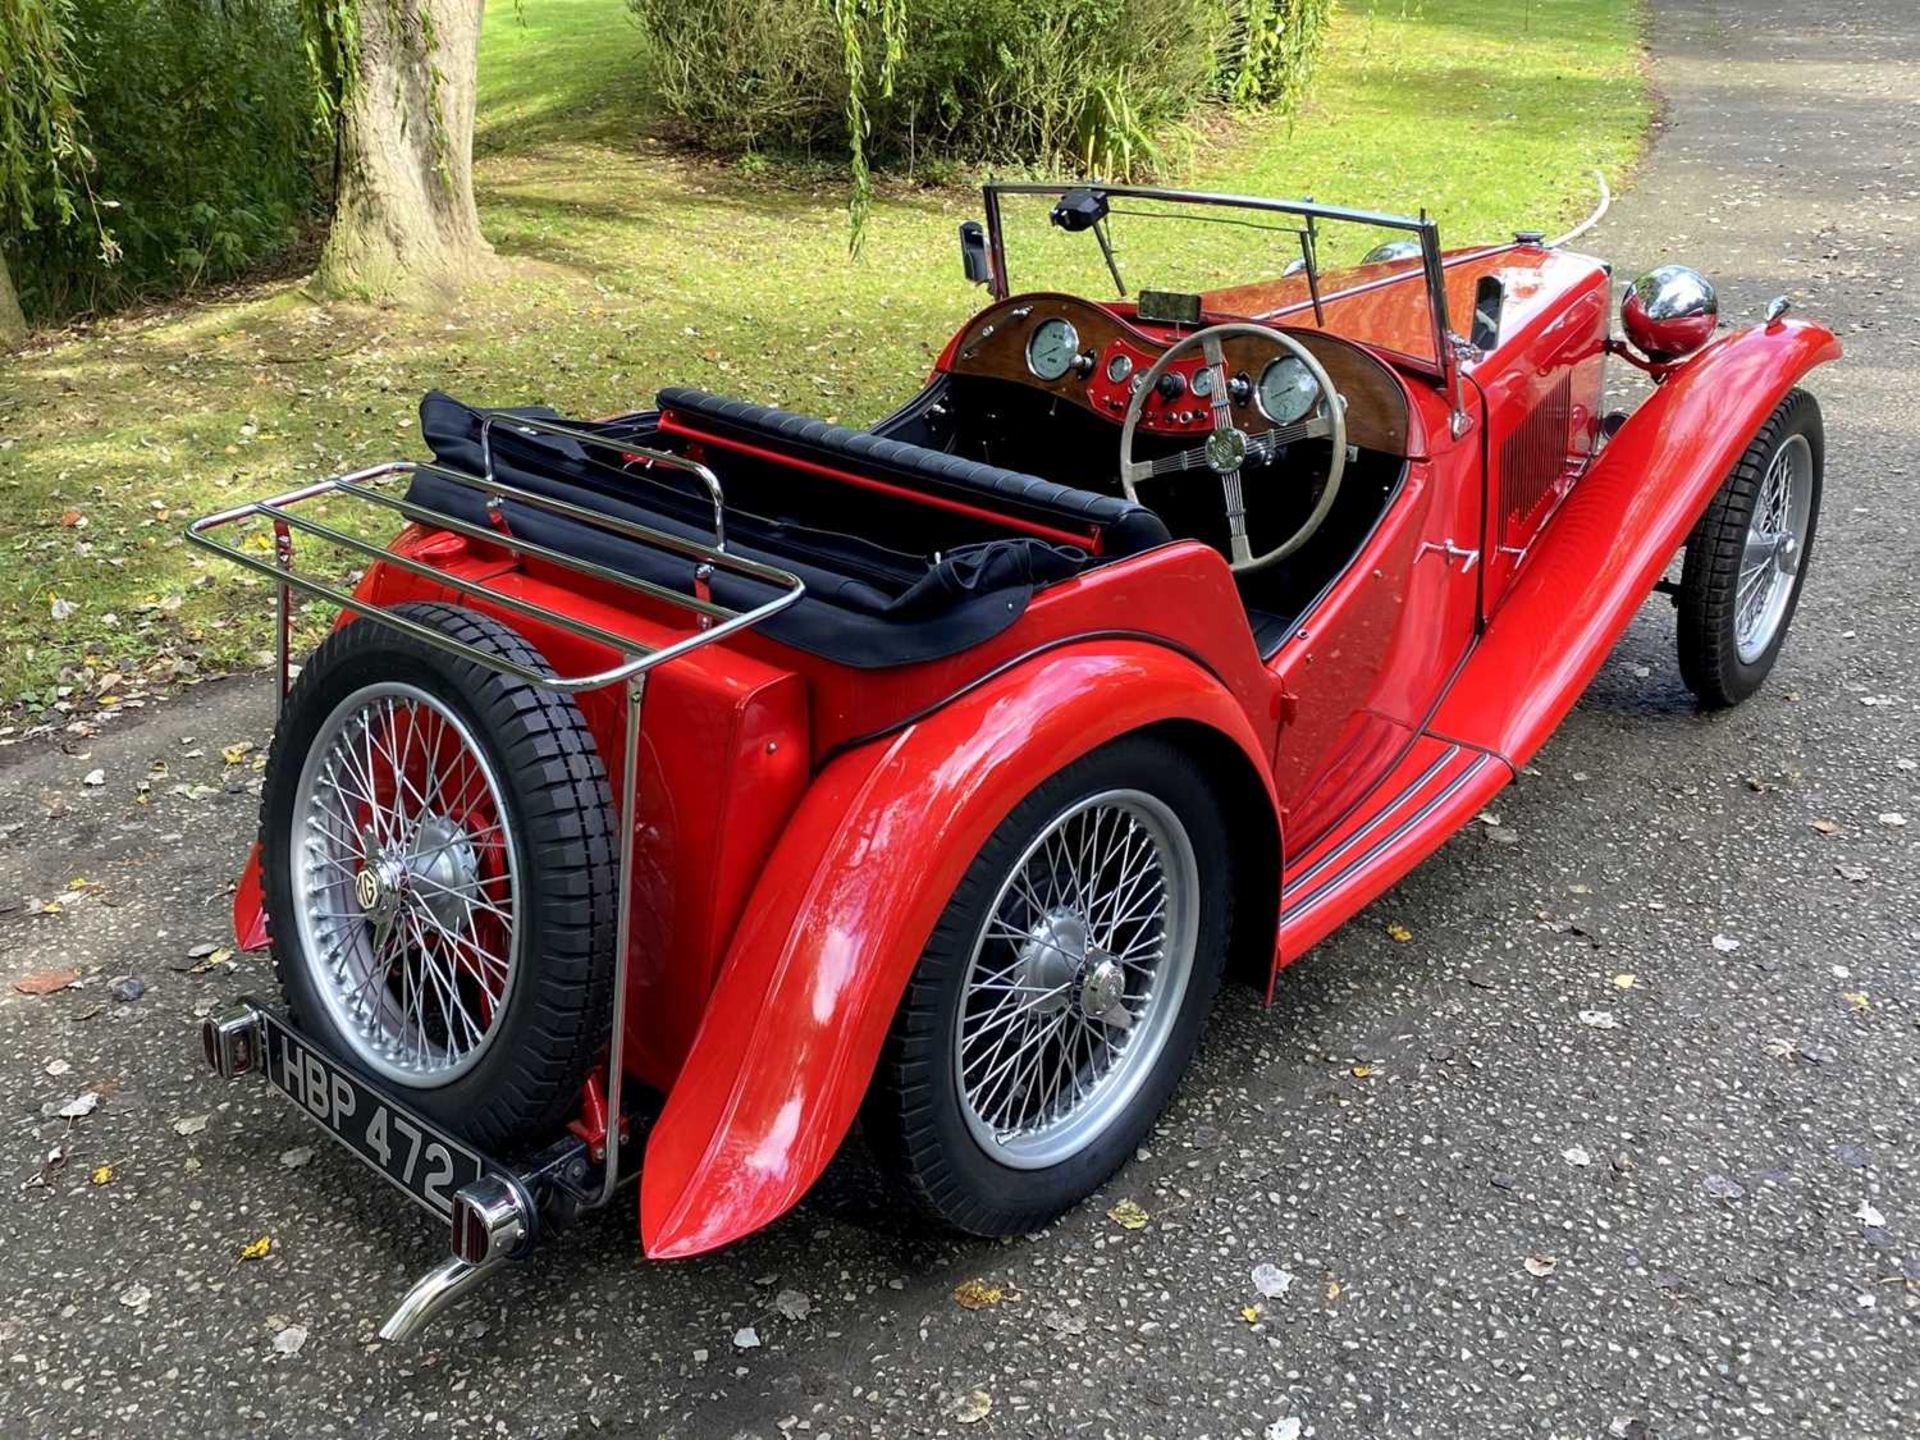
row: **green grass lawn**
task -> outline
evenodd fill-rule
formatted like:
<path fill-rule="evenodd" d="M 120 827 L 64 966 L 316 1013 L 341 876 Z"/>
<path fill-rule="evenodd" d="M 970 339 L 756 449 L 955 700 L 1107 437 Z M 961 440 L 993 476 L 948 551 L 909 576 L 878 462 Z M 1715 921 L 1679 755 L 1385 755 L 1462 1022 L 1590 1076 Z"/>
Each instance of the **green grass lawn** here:
<path fill-rule="evenodd" d="M 291 281 L 124 318 L 0 361 L 0 698 L 36 714 L 67 685 L 76 704 L 259 660 L 270 636 L 268 590 L 183 545 L 179 527 L 192 514 L 416 449 L 414 404 L 432 386 L 487 404 L 541 400 L 584 415 L 640 406 L 664 383 L 690 383 L 859 424 L 917 389 L 941 344 L 981 298 L 960 280 L 953 228 L 978 207 L 971 189 L 888 191 L 875 208 L 863 257 L 849 261 L 843 188 L 832 178 L 788 185 L 680 154 L 653 136 L 647 100 L 648 47 L 619 0 L 526 0 L 524 27 L 506 2 L 489 7 L 482 49 L 477 184 L 486 232 L 508 264 L 450 314 L 430 316 L 308 301 Z M 1208 186 L 1389 209 L 1431 209 L 1450 243 L 1502 236 L 1516 226 L 1550 226 L 1587 208 L 1595 165 L 1617 182 L 1637 154 L 1651 111 L 1639 64 L 1638 0 L 1351 0 L 1339 13 L 1311 104 L 1295 124 L 1205 125 L 1188 178 Z"/>

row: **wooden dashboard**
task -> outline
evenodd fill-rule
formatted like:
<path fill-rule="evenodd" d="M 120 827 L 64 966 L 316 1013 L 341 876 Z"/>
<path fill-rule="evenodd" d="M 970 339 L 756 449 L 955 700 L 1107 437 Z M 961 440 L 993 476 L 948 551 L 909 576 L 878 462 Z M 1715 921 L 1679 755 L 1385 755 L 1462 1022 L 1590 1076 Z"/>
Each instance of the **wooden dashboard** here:
<path fill-rule="evenodd" d="M 1012 381 L 1067 400 L 1120 425 L 1136 382 L 1179 335 L 1143 329 L 1099 304 L 1064 294 L 1038 293 L 1013 297 L 982 312 L 962 332 L 947 367 L 950 373 Z M 1288 330 L 1322 365 L 1335 388 L 1347 401 L 1346 424 L 1349 444 L 1402 457 L 1408 453 L 1409 404 L 1401 383 L 1387 366 L 1353 343 L 1315 331 Z M 1206 366 L 1197 348 L 1170 367 L 1181 376 L 1178 395 L 1149 394 L 1143 407 L 1140 430 L 1167 435 L 1199 435 L 1212 427 L 1209 403 L 1194 393 L 1194 376 Z M 1029 346 L 1048 321 L 1064 321 L 1072 327 L 1073 357 L 1058 378 L 1047 379 L 1029 363 Z M 1255 336 L 1234 336 L 1222 342 L 1229 376 L 1251 383 L 1276 356 L 1276 346 Z M 1249 394 L 1230 400 L 1235 423 L 1252 436 L 1274 428 Z M 1057 326 L 1047 332 L 1049 338 L 1062 335 Z"/>

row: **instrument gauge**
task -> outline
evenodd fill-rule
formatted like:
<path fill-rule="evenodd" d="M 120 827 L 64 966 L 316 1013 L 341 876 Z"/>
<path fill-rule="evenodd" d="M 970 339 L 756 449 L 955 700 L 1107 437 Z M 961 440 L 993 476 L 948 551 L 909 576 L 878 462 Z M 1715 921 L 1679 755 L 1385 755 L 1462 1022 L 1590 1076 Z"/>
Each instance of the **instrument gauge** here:
<path fill-rule="evenodd" d="M 1133 362 L 1130 356 L 1123 352 L 1116 352 L 1110 358 L 1105 368 L 1105 375 L 1110 382 L 1118 384 L 1126 380 L 1133 371 Z"/>
<path fill-rule="evenodd" d="M 1291 425 L 1305 418 L 1314 408 L 1319 396 L 1319 385 L 1299 357 L 1285 356 L 1269 364 L 1261 375 L 1255 394 L 1256 406 L 1267 419 L 1278 425 Z"/>
<path fill-rule="evenodd" d="M 1210 397 L 1213 391 L 1214 379 L 1214 370 L 1208 366 L 1202 366 L 1193 373 L 1190 384 L 1191 393 L 1196 397 L 1204 399 Z"/>
<path fill-rule="evenodd" d="M 1058 381 L 1068 373 L 1077 357 L 1079 348 L 1079 337 L 1073 325 L 1064 319 L 1052 316 L 1039 322 L 1030 336 L 1026 349 L 1026 362 L 1031 373 L 1044 381 Z"/>

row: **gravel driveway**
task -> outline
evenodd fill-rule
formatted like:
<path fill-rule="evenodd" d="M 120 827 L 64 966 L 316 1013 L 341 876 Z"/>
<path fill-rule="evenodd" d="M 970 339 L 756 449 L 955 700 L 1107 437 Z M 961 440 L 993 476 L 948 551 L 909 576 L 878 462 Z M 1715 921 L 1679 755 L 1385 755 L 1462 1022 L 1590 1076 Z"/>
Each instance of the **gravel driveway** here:
<path fill-rule="evenodd" d="M 1497 812 L 1287 974 L 1269 1012 L 1245 991 L 1227 995 L 1196 1070 L 1150 1147 L 1098 1199 L 1041 1236 L 998 1245 L 918 1237 L 846 1166 L 794 1216 L 718 1255 L 666 1267 L 641 1262 L 626 1206 L 468 1301 L 422 1343 L 385 1347 L 374 1333 L 395 1296 L 443 1253 L 444 1238 L 257 1088 L 202 1079 L 194 1029 L 205 1006 L 264 977 L 253 960 L 209 969 L 194 947 L 225 940 L 226 889 L 253 825 L 247 760 L 229 768 L 222 747 L 265 738 L 271 704 L 260 683 L 212 685 L 75 747 L 0 750 L 0 858 L 0 1282 L 0 1431 L 8 1435 L 1068 1435 L 1140 1437 L 1873 1436 L 1920 1433 L 1920 561 L 1914 506 L 1920 440 L 1920 14 L 1909 0 L 1656 0 L 1655 78 L 1670 105 L 1649 165 L 1591 243 L 1629 274 L 1668 257 L 1700 263 L 1738 318 L 1782 290 L 1844 333 L 1849 359 L 1818 379 L 1831 444 L 1826 514 L 1793 640 L 1769 688 L 1736 714 L 1701 718 L 1677 681 L 1667 606 L 1651 601 L 1578 710 Z M 103 972 L 83 988 L 28 998 L 11 981 L 71 964 Z M 147 986 L 136 1001 L 110 999 L 105 981 L 132 972 Z M 101 1098 L 82 1119 L 55 1113 L 84 1090 Z M 1107 1215 L 1123 1199 L 1149 1217 L 1132 1230 Z"/>

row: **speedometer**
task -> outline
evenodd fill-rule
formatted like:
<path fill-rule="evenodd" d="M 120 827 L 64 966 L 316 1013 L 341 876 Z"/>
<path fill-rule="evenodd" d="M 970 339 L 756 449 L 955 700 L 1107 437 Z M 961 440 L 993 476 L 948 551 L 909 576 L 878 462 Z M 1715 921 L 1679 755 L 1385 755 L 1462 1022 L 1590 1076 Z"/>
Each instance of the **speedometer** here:
<path fill-rule="evenodd" d="M 1266 418 L 1278 425 L 1290 425 L 1304 418 L 1313 409 L 1319 394 L 1319 386 L 1305 364 L 1297 357 L 1287 356 L 1270 363 L 1261 376 L 1256 393 L 1257 407 Z"/>
<path fill-rule="evenodd" d="M 1040 321 L 1033 330 L 1026 348 L 1026 361 L 1031 373 L 1045 381 L 1057 381 L 1067 374 L 1077 356 L 1079 348 L 1079 337 L 1073 325 L 1064 319 L 1053 317 Z"/>

